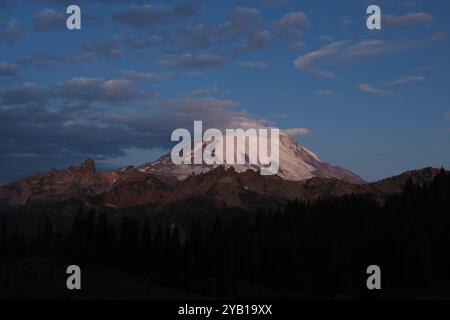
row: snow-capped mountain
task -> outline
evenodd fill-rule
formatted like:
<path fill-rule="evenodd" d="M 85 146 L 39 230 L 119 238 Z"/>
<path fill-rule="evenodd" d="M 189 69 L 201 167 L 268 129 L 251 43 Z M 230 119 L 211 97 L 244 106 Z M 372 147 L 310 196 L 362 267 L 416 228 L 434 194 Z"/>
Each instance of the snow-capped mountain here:
<path fill-rule="evenodd" d="M 292 181 L 303 181 L 314 177 L 335 178 L 357 184 L 364 183 L 363 179 L 357 175 L 345 169 L 323 162 L 318 156 L 308 149 L 302 146 L 289 137 L 286 133 L 280 130 L 279 151 L 279 170 L 277 175 L 285 180 Z M 175 177 L 180 180 L 184 180 L 190 176 L 205 173 L 217 168 L 220 165 L 192 164 L 184 164 L 176 165 L 172 162 L 170 153 L 165 155 L 153 162 L 146 163 L 138 167 L 140 171 L 154 174 Z M 225 169 L 233 167 L 235 171 L 241 173 L 248 170 L 259 171 L 263 166 L 259 164 L 248 164 L 248 160 L 246 164 L 224 164 Z M 243 159 L 249 159 L 248 154 L 243 154 Z M 192 157 L 192 153 L 184 156 L 186 157 Z M 228 151 L 224 148 L 224 157 Z M 246 151 L 248 151 L 248 140 L 247 145 Z M 199 146 L 204 148 L 205 144 Z"/>
<path fill-rule="evenodd" d="M 32 175 L 0 187 L 0 209 L 36 206 L 47 206 L 48 204 L 75 201 L 76 206 L 118 208 L 137 206 L 145 206 L 154 210 L 189 201 L 208 201 L 219 207 L 240 207 L 244 208 L 276 206 L 297 198 L 312 199 L 325 195 L 341 195 L 365 190 L 366 185 L 360 177 L 347 170 L 323 162 L 316 154 L 294 141 L 285 132 L 280 131 L 278 143 L 279 156 L 278 160 L 279 168 L 277 175 L 269 176 L 260 175 L 262 164 L 227 164 L 223 165 L 187 164 L 176 165 L 172 161 L 170 154 L 165 155 L 156 161 L 147 163 L 138 167 L 130 166 L 109 172 L 96 172 L 94 160 L 87 159 L 81 166 Z M 192 158 L 195 151 L 203 151 L 209 144 L 202 141 L 194 144 L 194 149 L 182 156 Z M 227 154 L 226 140 L 222 136 L 224 148 L 224 159 L 228 156 L 236 156 L 237 151 L 233 148 L 232 153 Z M 239 156 L 248 160 L 248 139 L 246 147 Z"/>

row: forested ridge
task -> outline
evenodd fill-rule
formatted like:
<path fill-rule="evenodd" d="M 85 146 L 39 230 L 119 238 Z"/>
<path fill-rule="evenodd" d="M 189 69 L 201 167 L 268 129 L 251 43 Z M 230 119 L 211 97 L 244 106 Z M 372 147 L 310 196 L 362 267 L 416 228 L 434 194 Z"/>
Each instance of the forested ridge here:
<path fill-rule="evenodd" d="M 276 212 L 260 210 L 244 212 L 240 209 L 226 209 L 226 213 L 216 215 L 213 225 L 205 225 L 200 218 L 192 218 L 184 224 L 154 223 L 126 214 L 119 225 L 110 222 L 107 213 L 91 211 L 77 213 L 70 231 L 65 234 L 56 228 L 49 217 L 43 217 L 31 241 L 25 240 L 20 223 L 11 224 L 6 218 L 0 221 L 0 258 L 2 263 L 25 257 L 47 257 L 63 265 L 74 264 L 94 270 L 114 268 L 135 276 L 151 284 L 173 287 L 189 292 L 212 296 L 242 296 L 245 285 L 258 289 L 260 294 L 275 292 L 286 296 L 310 298 L 316 297 L 333 298 L 341 295 L 359 297 L 366 295 L 366 268 L 373 264 L 381 266 L 383 293 L 391 296 L 420 295 L 444 295 L 450 292 L 450 174 L 443 170 L 430 183 L 419 185 L 407 183 L 402 193 L 389 196 L 384 202 L 377 202 L 368 195 L 352 195 L 322 199 L 312 202 L 298 200 L 287 204 L 284 209 Z"/>

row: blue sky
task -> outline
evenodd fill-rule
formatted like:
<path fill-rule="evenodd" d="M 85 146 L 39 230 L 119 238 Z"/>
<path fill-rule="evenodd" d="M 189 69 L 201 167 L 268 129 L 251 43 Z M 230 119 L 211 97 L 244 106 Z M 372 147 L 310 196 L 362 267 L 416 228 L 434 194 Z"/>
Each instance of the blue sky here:
<path fill-rule="evenodd" d="M 202 120 L 210 127 L 230 127 L 238 118 L 283 128 L 303 128 L 295 139 L 319 155 L 323 160 L 346 168 L 371 181 L 426 166 L 450 167 L 450 58 L 449 35 L 450 4 L 446 1 L 300 1 L 276 0 L 199 1 L 195 0 L 137 1 L 62 1 L 0 0 L 0 183 L 36 172 L 73 165 L 88 157 L 96 159 L 102 171 L 130 164 L 140 164 L 156 158 L 169 149 L 171 130 L 181 127 L 191 128 L 194 120 Z M 68 31 L 65 25 L 67 4 L 79 4 L 82 12 L 82 30 Z M 369 31 L 366 27 L 366 9 L 369 4 L 378 4 L 382 11 L 382 30 Z"/>

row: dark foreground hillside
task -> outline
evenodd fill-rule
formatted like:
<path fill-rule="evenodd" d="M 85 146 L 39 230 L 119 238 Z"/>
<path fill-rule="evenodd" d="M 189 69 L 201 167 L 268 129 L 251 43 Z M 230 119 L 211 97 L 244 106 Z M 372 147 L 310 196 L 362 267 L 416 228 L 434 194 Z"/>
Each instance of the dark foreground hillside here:
<path fill-rule="evenodd" d="M 351 195 L 308 202 L 296 201 L 288 203 L 282 211 L 273 212 L 260 210 L 224 209 L 212 212 L 207 216 L 190 211 L 184 220 L 178 219 L 176 223 L 131 214 L 113 218 L 103 212 L 79 212 L 67 230 L 60 230 L 52 219 L 43 215 L 33 235 L 25 235 L 20 220 L 4 216 L 0 222 L 0 298 L 78 298 L 65 293 L 65 267 L 71 264 L 78 264 L 87 276 L 86 297 L 139 298 L 221 297 L 342 298 L 450 298 L 450 184 L 450 173 L 442 171 L 429 183 L 419 185 L 407 182 L 402 193 L 389 196 L 382 203 L 364 195 Z M 379 265 L 382 272 L 382 290 L 374 294 L 366 289 L 366 270 L 369 265 Z M 43 295 L 40 283 L 48 283 Z M 184 215 L 183 209 L 179 209 L 178 215 Z"/>

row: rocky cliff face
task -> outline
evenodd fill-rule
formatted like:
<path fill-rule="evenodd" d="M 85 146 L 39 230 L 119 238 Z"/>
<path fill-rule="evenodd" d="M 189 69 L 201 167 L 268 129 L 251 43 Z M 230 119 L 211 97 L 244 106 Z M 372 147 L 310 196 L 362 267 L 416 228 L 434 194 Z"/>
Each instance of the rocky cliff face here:
<path fill-rule="evenodd" d="M 16 207 L 42 202 L 59 201 L 86 195 L 92 195 L 97 194 L 109 189 L 111 186 L 111 182 L 106 175 L 97 173 L 95 169 L 95 162 L 89 158 L 80 167 L 73 167 L 63 170 L 52 170 L 46 173 L 41 173 L 33 175 L 5 185 L 0 188 L 0 198 L 4 200 L 9 206 Z"/>
<path fill-rule="evenodd" d="M 78 167 L 73 167 L 63 170 L 53 170 L 27 177 L 0 187 L 0 210 L 56 204 L 69 200 L 75 200 L 89 207 L 106 207 L 116 209 L 139 206 L 150 207 L 154 210 L 161 210 L 172 205 L 187 202 L 194 198 L 199 204 L 203 202 L 215 207 L 266 208 L 279 206 L 287 201 L 298 199 L 311 200 L 328 196 L 339 196 L 352 193 L 373 195 L 376 199 L 382 199 L 387 195 L 401 191 L 408 181 L 419 184 L 431 181 L 440 171 L 432 168 L 407 172 L 402 175 L 371 184 L 356 184 L 335 178 L 314 177 L 306 180 L 298 181 L 285 180 L 279 176 L 262 176 L 258 171 L 250 170 L 239 172 L 233 167 L 219 167 L 200 174 L 190 176 L 182 180 L 169 179 L 165 176 L 149 173 L 131 166 L 118 171 L 98 173 L 93 160 L 88 159 Z"/>

